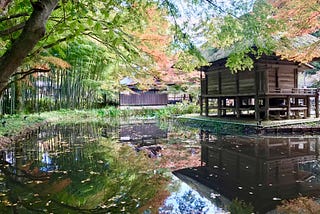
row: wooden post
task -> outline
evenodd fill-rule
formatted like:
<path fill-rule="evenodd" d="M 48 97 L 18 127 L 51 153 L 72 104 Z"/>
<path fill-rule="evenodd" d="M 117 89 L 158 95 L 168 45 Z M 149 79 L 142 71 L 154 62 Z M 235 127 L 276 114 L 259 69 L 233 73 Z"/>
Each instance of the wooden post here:
<path fill-rule="evenodd" d="M 255 120 L 259 120 L 260 119 L 260 115 L 259 102 L 258 96 L 255 96 L 254 100 L 255 108 Z"/>
<path fill-rule="evenodd" d="M 218 100 L 218 117 L 221 117 L 221 97 L 219 97 Z"/>
<path fill-rule="evenodd" d="M 202 117 L 203 113 L 203 99 L 201 95 L 199 96 L 200 106 L 200 114 Z"/>
<path fill-rule="evenodd" d="M 240 118 L 240 113 L 241 115 L 240 108 L 240 98 L 238 95 L 235 100 L 236 117 L 239 118 Z"/>
<path fill-rule="evenodd" d="M 225 116 L 226 116 L 226 98 L 223 98 L 222 103 L 223 101 L 223 105 L 222 105 L 224 109 L 223 108 L 223 112 L 222 115 Z"/>
<path fill-rule="evenodd" d="M 290 96 L 287 96 L 286 102 L 287 104 L 287 119 L 290 119 L 291 105 L 290 100 Z"/>
<path fill-rule="evenodd" d="M 307 105 L 307 115 L 306 115 L 308 119 L 310 117 L 310 113 L 311 107 L 310 97 L 306 97 Z"/>
<path fill-rule="evenodd" d="M 208 116 L 209 114 L 209 104 L 208 99 L 209 98 L 205 97 L 205 116 Z"/>
<path fill-rule="evenodd" d="M 270 106 L 269 98 L 267 95 L 265 98 L 265 116 L 266 120 L 269 120 L 270 118 L 270 114 L 269 110 Z"/>

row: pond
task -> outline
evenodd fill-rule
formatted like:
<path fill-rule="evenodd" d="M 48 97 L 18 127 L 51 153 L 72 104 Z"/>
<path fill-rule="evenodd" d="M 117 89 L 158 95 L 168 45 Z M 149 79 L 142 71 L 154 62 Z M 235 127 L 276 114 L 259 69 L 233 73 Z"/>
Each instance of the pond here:
<path fill-rule="evenodd" d="M 256 213 L 264 213 L 273 209 L 281 200 L 295 198 L 301 195 L 318 196 L 320 185 L 320 165 L 318 161 L 319 149 L 319 138 L 315 136 L 290 137 L 258 136 L 220 136 L 195 128 L 185 127 L 172 123 L 160 123 L 156 121 L 144 120 L 146 121 L 120 121 L 116 123 L 95 124 L 51 125 L 42 127 L 28 139 L 18 142 L 0 152 L 0 213 L 168 213 L 226 213 L 233 199 L 237 198 L 253 205 Z"/>

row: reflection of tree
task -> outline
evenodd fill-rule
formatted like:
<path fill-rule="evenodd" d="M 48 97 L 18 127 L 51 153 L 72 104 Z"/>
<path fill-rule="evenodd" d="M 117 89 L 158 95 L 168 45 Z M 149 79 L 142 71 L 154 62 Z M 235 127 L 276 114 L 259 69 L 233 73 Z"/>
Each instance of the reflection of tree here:
<path fill-rule="evenodd" d="M 109 139 L 105 139 L 96 144 L 96 142 L 84 143 L 80 146 L 70 142 L 65 144 L 63 150 L 57 151 L 55 155 L 50 154 L 50 165 L 57 166 L 52 169 L 41 171 L 49 163 L 43 163 L 42 157 L 23 167 L 12 166 L 7 164 L 2 164 L 2 173 L 1 177 L 5 187 L 0 188 L 3 193 L 0 197 L 2 204 L 0 206 L 0 211 L 9 212 L 17 212 L 30 213 L 34 212 L 75 213 L 105 213 L 109 212 L 114 213 L 120 213 L 126 211 L 135 212 L 150 201 L 158 201 L 159 207 L 167 194 L 164 187 L 168 182 L 160 173 L 154 173 L 155 165 L 146 157 L 142 154 L 138 154 L 130 148 L 118 144 L 114 141 Z"/>
<path fill-rule="evenodd" d="M 163 206 L 160 210 L 160 213 L 164 214 L 167 213 L 191 213 L 195 214 L 206 213 L 206 203 L 202 200 L 194 195 L 191 190 L 184 192 L 184 194 L 180 197 L 176 196 L 175 201 L 176 202 L 177 206 L 172 205 L 174 204 L 167 204 Z"/>

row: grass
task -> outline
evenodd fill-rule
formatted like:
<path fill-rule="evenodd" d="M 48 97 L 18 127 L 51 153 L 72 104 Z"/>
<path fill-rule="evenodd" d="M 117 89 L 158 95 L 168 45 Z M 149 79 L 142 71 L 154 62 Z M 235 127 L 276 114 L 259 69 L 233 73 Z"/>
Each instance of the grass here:
<path fill-rule="evenodd" d="M 101 109 L 83 110 L 61 110 L 57 111 L 45 112 L 34 114 L 3 115 L 0 119 L 0 136 L 13 136 L 18 134 L 26 130 L 34 129 L 44 123 L 60 124 L 93 122 L 104 122 L 111 119 L 112 120 L 118 118 L 150 118 L 167 119 L 177 115 L 186 114 L 198 111 L 198 106 L 194 105 L 180 104 L 175 105 L 171 105 L 161 109 L 141 109 L 121 110 L 118 108 L 112 106 Z"/>

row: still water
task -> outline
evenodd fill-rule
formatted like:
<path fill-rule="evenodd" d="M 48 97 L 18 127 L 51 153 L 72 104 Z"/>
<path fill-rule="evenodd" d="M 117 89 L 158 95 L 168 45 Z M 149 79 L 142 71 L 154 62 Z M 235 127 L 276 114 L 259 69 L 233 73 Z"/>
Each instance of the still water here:
<path fill-rule="evenodd" d="M 169 213 L 227 213 L 230 201 L 237 198 L 253 205 L 256 213 L 265 213 L 274 209 L 281 200 L 295 198 L 301 195 L 316 196 L 320 193 L 319 137 L 313 136 L 306 137 L 238 136 L 220 136 L 194 128 L 178 126 L 173 123 L 159 123 L 155 121 L 135 121 L 109 124 L 82 124 L 63 126 L 54 125 L 42 127 L 29 139 L 14 144 L 1 152 L 0 175 L 0 213 Z"/>

